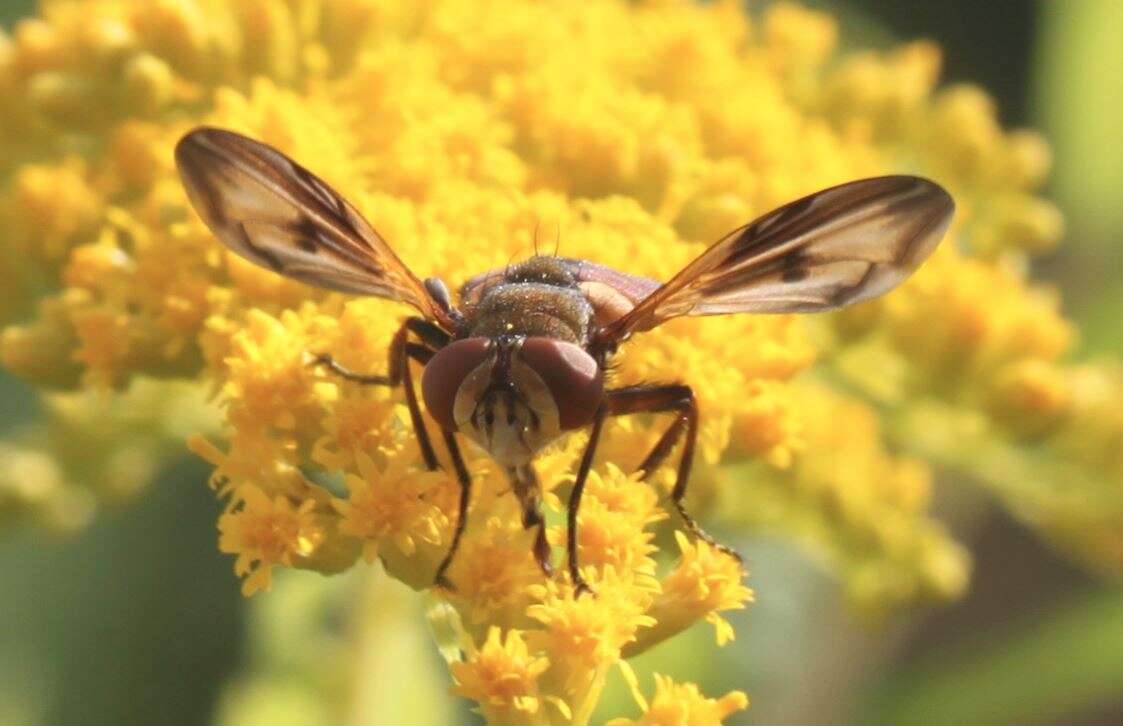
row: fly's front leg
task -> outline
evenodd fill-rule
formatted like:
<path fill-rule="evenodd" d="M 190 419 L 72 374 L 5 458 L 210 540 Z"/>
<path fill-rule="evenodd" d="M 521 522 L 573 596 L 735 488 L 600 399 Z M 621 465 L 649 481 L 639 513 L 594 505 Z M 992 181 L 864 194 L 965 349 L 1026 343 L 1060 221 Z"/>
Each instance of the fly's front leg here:
<path fill-rule="evenodd" d="M 414 385 L 412 374 L 409 367 L 409 362 L 411 358 L 423 364 L 427 364 L 435 354 L 432 350 L 420 344 L 408 342 L 402 346 L 399 361 L 401 380 L 404 388 L 407 405 L 410 414 L 411 422 L 418 440 L 419 448 L 428 469 L 433 472 L 439 468 L 439 464 L 429 436 L 428 430 L 424 422 Z"/>
<path fill-rule="evenodd" d="M 363 384 L 397 386 L 402 382 L 403 375 L 407 373 L 401 350 L 406 346 L 411 332 L 423 342 L 425 347 L 433 351 L 443 348 L 452 339 L 449 334 L 434 323 L 420 317 L 410 317 L 405 320 L 392 339 L 388 349 L 389 369 L 387 375 L 365 374 L 352 371 L 335 361 L 331 354 L 323 353 L 316 355 L 312 362 L 314 366 L 324 366 L 344 379 Z"/>
<path fill-rule="evenodd" d="M 314 364 L 324 365 L 343 378 L 363 384 L 403 386 L 407 405 L 422 456 L 429 470 L 437 470 L 439 465 L 428 431 L 423 419 L 409 364 L 411 360 L 427 365 L 437 351 L 450 342 L 452 336 L 435 324 L 418 316 L 405 320 L 391 341 L 388 353 L 389 368 L 386 376 L 355 373 L 336 363 L 330 355 L 324 354 L 316 357 Z M 445 575 L 458 549 L 466 524 L 471 492 L 471 478 L 465 465 L 454 434 L 441 429 L 460 488 L 458 517 L 449 550 L 435 572 L 435 585 L 454 589 Z M 423 342 L 419 343 L 408 340 L 411 332 Z"/>
<path fill-rule="evenodd" d="M 387 375 L 362 374 L 351 371 L 337 363 L 329 354 L 319 354 L 312 364 L 325 366 L 345 379 L 362 384 L 374 385 L 403 386 L 412 424 L 417 436 L 422 456 L 429 470 L 436 470 L 439 466 L 428 432 L 423 420 L 409 365 L 411 359 L 425 364 L 432 358 L 435 349 L 439 349 L 448 343 L 452 336 L 433 323 L 417 316 L 405 320 L 391 341 L 388 352 L 389 369 Z M 410 342 L 408 337 L 411 332 L 426 344 Z"/>
<path fill-rule="evenodd" d="M 607 400 L 610 413 L 615 416 L 642 413 L 675 413 L 675 419 L 639 467 L 643 479 L 647 479 L 667 457 L 679 439 L 685 438 L 674 487 L 671 494 L 671 501 L 690 534 L 741 561 L 740 555 L 732 549 L 717 542 L 697 524 L 685 509 L 682 502 L 690 476 L 697 438 L 699 418 L 696 400 L 690 387 L 678 384 L 665 385 L 646 385 L 632 386 L 607 392 Z"/>
<path fill-rule="evenodd" d="M 541 490 L 539 481 L 532 464 L 528 463 L 522 466 L 510 469 L 508 473 L 515 494 L 519 500 L 523 510 L 523 529 L 537 528 L 534 549 L 534 554 L 537 562 L 547 578 L 553 575 L 553 567 L 551 561 L 551 550 L 546 537 L 545 520 L 541 512 Z"/>

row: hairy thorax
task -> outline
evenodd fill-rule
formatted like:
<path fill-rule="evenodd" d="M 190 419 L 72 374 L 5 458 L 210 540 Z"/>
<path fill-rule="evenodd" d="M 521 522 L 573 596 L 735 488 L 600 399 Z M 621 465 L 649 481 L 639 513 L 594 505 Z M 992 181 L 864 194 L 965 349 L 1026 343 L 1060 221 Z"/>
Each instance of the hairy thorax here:
<path fill-rule="evenodd" d="M 463 300 L 471 305 L 466 311 L 468 336 L 493 338 L 503 335 L 547 337 L 582 345 L 588 341 L 593 310 L 570 271 L 560 262 L 550 258 L 536 257 L 512 268 L 501 276 L 481 282 L 475 289 L 466 289 L 464 298 L 477 297 L 476 301 Z"/>

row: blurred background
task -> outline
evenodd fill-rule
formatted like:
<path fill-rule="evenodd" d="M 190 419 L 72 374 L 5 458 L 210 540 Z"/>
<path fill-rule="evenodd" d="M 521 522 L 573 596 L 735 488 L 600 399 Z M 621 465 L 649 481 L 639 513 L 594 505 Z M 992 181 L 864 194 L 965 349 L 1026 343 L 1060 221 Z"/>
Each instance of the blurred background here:
<path fill-rule="evenodd" d="M 265 723 L 283 713 L 287 723 L 314 723 L 324 715 L 304 697 L 307 661 L 346 635 L 330 627 L 339 588 L 384 588 L 383 609 L 365 620 L 363 637 L 385 639 L 374 691 L 392 693 L 398 713 L 380 712 L 377 723 L 476 722 L 465 705 L 448 696 L 444 669 L 425 630 L 418 594 L 358 572 L 331 579 L 309 573 L 282 572 L 273 595 L 243 600 L 227 559 L 216 551 L 214 525 L 220 505 L 204 484 L 209 467 L 187 453 L 137 500 L 102 515 L 78 535 L 47 542 L 38 531 L 5 532 L 0 545 L 0 724 L 160 724 L 241 723 L 239 704 L 262 698 L 270 705 L 252 710 Z M 973 550 L 975 567 L 968 596 L 953 605 L 897 615 L 874 626 L 850 614 L 834 584 L 789 545 L 765 539 L 735 543 L 748 557 L 757 603 L 731 617 L 739 639 L 714 655 L 711 632 L 704 625 L 636 659 L 639 671 L 698 657 L 694 675 L 708 694 L 744 688 L 754 703 L 733 721 L 757 724 L 1123 724 L 1123 589 L 1061 559 L 1000 509 L 980 499 L 956 536 Z M 1068 231 L 1061 249 L 1040 262 L 1035 277 L 1062 289 L 1066 314 L 1080 324 L 1082 354 L 1123 353 L 1123 248 L 1117 242 L 1123 223 L 1123 148 L 1118 133 L 1123 111 L 1123 4 L 1117 0 L 896 2 L 889 0 L 859 0 L 841 3 L 809 3 L 840 16 L 843 43 L 877 47 L 919 37 L 932 38 L 944 49 L 944 82 L 977 82 L 994 96 L 1004 126 L 1031 126 L 1046 133 L 1056 158 L 1048 195 L 1064 210 Z M 0 424 L 6 431 L 36 418 L 35 398 L 26 386 L 0 371 Z M 255 693 L 253 682 L 238 679 L 260 667 L 272 669 L 273 684 L 294 680 L 292 692 Z M 8 30 L 33 3 L 2 0 L 0 20 Z M 939 490 L 962 492 L 950 476 L 942 475 Z M 626 704 L 622 691 L 610 699 Z"/>

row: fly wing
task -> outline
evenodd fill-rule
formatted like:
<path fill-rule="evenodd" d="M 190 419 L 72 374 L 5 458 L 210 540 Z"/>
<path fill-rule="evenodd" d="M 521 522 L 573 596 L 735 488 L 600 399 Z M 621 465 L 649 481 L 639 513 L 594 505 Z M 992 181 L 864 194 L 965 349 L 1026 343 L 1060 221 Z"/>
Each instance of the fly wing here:
<path fill-rule="evenodd" d="M 323 181 L 274 148 L 231 131 L 214 128 L 199 128 L 182 137 L 175 150 L 178 171 L 194 208 L 212 232 L 232 251 L 259 265 L 314 286 L 344 292 L 376 296 L 408 303 L 430 318 L 447 324 L 445 312 L 436 304 L 424 286 L 359 212 Z"/>
<path fill-rule="evenodd" d="M 739 313 L 779 313 L 824 311 L 877 297 L 901 283 L 930 255 L 944 235 L 954 212 L 954 201 L 942 187 L 926 179 L 909 176 L 888 176 L 850 182 L 813 194 L 778 208 L 727 235 L 602 332 L 603 340 L 622 340 L 634 332 L 649 330 L 676 316 Z"/>

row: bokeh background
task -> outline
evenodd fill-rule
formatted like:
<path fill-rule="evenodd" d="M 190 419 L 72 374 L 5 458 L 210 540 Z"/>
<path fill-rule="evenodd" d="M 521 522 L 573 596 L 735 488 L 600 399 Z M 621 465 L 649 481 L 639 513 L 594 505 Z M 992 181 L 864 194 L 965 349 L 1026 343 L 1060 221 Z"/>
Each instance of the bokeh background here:
<path fill-rule="evenodd" d="M 304 696 L 310 666 L 347 636 L 337 606 L 339 589 L 372 587 L 386 590 L 358 636 L 379 640 L 366 702 L 379 704 L 377 723 L 475 722 L 466 705 L 447 694 L 445 670 L 425 630 L 418 594 L 356 573 L 333 579 L 307 572 L 282 572 L 273 594 L 247 602 L 215 544 L 214 524 L 220 505 L 204 485 L 209 467 L 186 453 L 141 496 L 100 514 L 88 528 L 70 537 L 51 539 L 31 527 L 5 532 L 0 542 L 0 724 L 152 724 L 242 723 L 251 711 L 264 723 L 312 723 L 322 716 Z M 939 503 L 958 539 L 970 546 L 976 561 L 969 594 L 954 605 L 902 613 L 874 626 L 852 614 L 831 582 L 790 545 L 767 539 L 735 542 L 748 558 L 758 602 L 730 618 L 739 633 L 737 642 L 713 655 L 710 631 L 700 627 L 636 659 L 639 671 L 696 659 L 693 675 L 707 693 L 745 688 L 754 704 L 733 721 L 757 724 L 1123 724 L 1123 589 L 1061 559 L 995 505 L 941 473 Z M 1117 0 L 904 2 L 859 0 L 811 5 L 828 8 L 841 19 L 841 37 L 846 44 L 883 47 L 904 39 L 931 38 L 944 48 L 944 80 L 977 82 L 994 96 L 1004 126 L 1032 126 L 1046 133 L 1056 156 L 1048 194 L 1066 213 L 1067 238 L 1059 251 L 1039 262 L 1035 276 L 1062 289 L 1066 312 L 1082 329 L 1081 354 L 1123 353 L 1123 245 L 1123 146 L 1118 133 L 1123 112 L 1123 4 Z M 0 434 L 37 418 L 35 398 L 25 385 L 0 371 Z M 266 668 L 273 684 L 294 680 L 291 696 L 282 688 L 259 694 L 247 674 Z M 7 28 L 31 10 L 31 2 L 0 1 L 0 21 Z M 319 673 L 324 691 L 332 691 L 330 668 Z M 244 709 L 257 698 L 267 704 Z"/>

